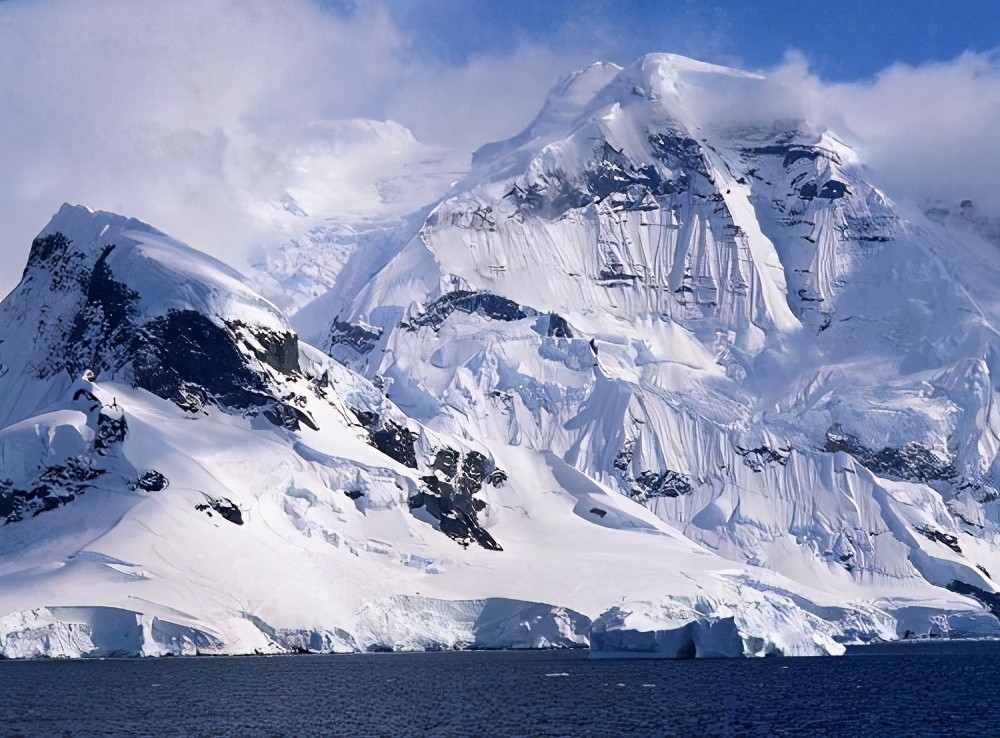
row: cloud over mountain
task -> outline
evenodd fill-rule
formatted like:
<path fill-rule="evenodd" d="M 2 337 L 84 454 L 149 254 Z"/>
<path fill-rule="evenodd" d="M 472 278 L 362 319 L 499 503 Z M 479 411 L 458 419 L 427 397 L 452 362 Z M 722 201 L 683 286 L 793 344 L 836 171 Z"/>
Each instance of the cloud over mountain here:
<path fill-rule="evenodd" d="M 98 5 L 60 0 L 9 0 L 0 5 L 0 149 L 4 175 L 0 184 L 0 255 L 21 262 L 36 228 L 65 200 L 128 213 L 157 222 L 188 241 L 239 264 L 248 243 L 260 239 L 268 224 L 254 217 L 254 207 L 281 194 L 295 175 L 287 144 L 310 120 L 347 118 L 391 118 L 412 129 L 422 142 L 467 150 L 517 132 L 530 119 L 557 77 L 601 57 L 627 64 L 599 15 L 560 22 L 550 46 L 529 35 L 458 59 L 433 52 L 437 40 L 427 24 L 413 26 L 397 5 L 265 1 L 249 4 L 227 0 L 142 4 L 113 0 Z M 793 54 L 774 73 L 766 105 L 827 123 L 859 149 L 894 196 L 972 198 L 993 211 L 1000 210 L 995 173 L 1000 156 L 995 132 L 1000 126 L 1000 64 L 995 54 L 969 54 L 945 62 L 891 67 L 869 81 L 829 84 L 809 71 L 806 58 Z M 0 294 L 13 287 L 14 273 L 0 275 Z M 718 56 L 726 46 L 721 35 L 710 46 Z"/>

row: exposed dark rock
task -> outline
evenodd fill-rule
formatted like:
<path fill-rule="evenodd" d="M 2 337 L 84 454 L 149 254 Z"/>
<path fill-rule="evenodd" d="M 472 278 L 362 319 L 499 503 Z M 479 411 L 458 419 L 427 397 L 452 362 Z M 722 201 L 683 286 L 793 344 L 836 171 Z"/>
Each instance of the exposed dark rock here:
<path fill-rule="evenodd" d="M 101 401 L 90 391 L 81 388 L 76 391 L 73 396 L 73 402 L 77 402 L 82 398 L 86 400 L 90 405 L 90 410 L 93 411 L 100 409 L 102 405 Z"/>
<path fill-rule="evenodd" d="M 496 228 L 496 220 L 492 205 L 478 202 L 467 210 L 456 212 L 452 214 L 452 224 L 458 227 L 487 231 L 494 231 Z"/>
<path fill-rule="evenodd" d="M 834 180 L 829 180 L 818 189 L 816 182 L 810 182 L 802 186 L 799 191 L 799 198 L 806 200 L 810 200 L 816 198 L 835 200 L 850 194 L 845 183 Z"/>
<path fill-rule="evenodd" d="M 836 551 L 828 550 L 822 554 L 826 557 L 835 557 L 838 563 L 848 572 L 853 572 L 856 567 L 855 560 L 855 553 L 852 551 L 848 551 L 841 553 L 837 553 Z"/>
<path fill-rule="evenodd" d="M 5 525 L 55 509 L 72 501 L 92 487 L 92 483 L 104 474 L 105 470 L 93 467 L 90 459 L 86 457 L 69 458 L 64 464 L 44 468 L 37 477 L 22 488 L 16 487 L 11 480 L 0 481 L 0 520 Z"/>
<path fill-rule="evenodd" d="M 319 430 L 319 428 L 308 414 L 290 405 L 275 400 L 262 407 L 262 415 L 274 425 L 291 430 L 299 430 L 300 423 L 315 430 Z"/>
<path fill-rule="evenodd" d="M 549 313 L 548 318 L 547 337 L 569 338 L 573 338 L 574 335 L 567 321 L 562 317 L 554 313 Z"/>
<path fill-rule="evenodd" d="M 631 492 L 632 497 L 641 501 L 659 497 L 669 497 L 673 498 L 683 495 L 691 494 L 692 488 L 689 477 L 678 472 L 669 469 L 663 472 L 643 471 L 638 477 L 631 480 L 634 485 Z"/>
<path fill-rule="evenodd" d="M 496 468 L 486 476 L 485 481 L 494 487 L 499 487 L 506 483 L 508 476 L 504 470 Z"/>
<path fill-rule="evenodd" d="M 438 450 L 432 467 L 436 473 L 420 477 L 425 489 L 409 498 L 410 509 L 424 508 L 437 521 L 442 532 L 465 546 L 474 540 L 486 549 L 501 551 L 501 547 L 479 523 L 477 514 L 485 508 L 485 502 L 474 497 L 481 489 L 483 481 L 496 471 L 491 460 L 476 451 L 469 452 L 463 458 L 459 452 L 448 447 Z"/>
<path fill-rule="evenodd" d="M 476 451 L 470 451 L 464 458 L 462 462 L 462 475 L 460 479 L 460 486 L 471 494 L 478 492 L 488 474 L 492 472 L 494 467 L 492 461 L 482 454 Z"/>
<path fill-rule="evenodd" d="M 943 544 L 955 552 L 961 554 L 962 550 L 959 544 L 956 536 L 939 531 L 926 526 L 916 526 L 914 529 L 930 540 Z"/>
<path fill-rule="evenodd" d="M 613 463 L 614 468 L 623 475 L 627 475 L 629 473 L 633 456 L 633 446 L 632 442 L 628 442 L 618 453 Z"/>
<path fill-rule="evenodd" d="M 128 430 L 126 418 L 123 413 L 115 414 L 109 414 L 102 411 L 98 415 L 96 431 L 94 441 L 94 448 L 98 454 L 105 455 L 109 450 L 118 446 L 124 441 Z"/>
<path fill-rule="evenodd" d="M 947 585 L 947 589 L 956 593 L 973 597 L 982 603 L 991 613 L 995 618 L 1000 619 L 1000 593 L 989 592 L 973 585 L 958 580 L 954 580 Z"/>
<path fill-rule="evenodd" d="M 828 452 L 844 452 L 849 454 L 864 466 L 877 475 L 897 480 L 923 482 L 935 480 L 952 481 L 957 477 L 957 472 L 952 462 L 942 460 L 921 444 L 912 441 L 900 449 L 886 447 L 878 451 L 867 448 L 854 436 L 845 432 L 838 423 L 828 431 L 824 450 Z"/>
<path fill-rule="evenodd" d="M 362 410 L 352 409 L 352 411 L 362 426 L 370 430 L 375 426 L 379 419 L 379 415 L 375 412 Z"/>
<path fill-rule="evenodd" d="M 449 448 L 444 448 L 437 452 L 432 468 L 443 473 L 449 479 L 454 478 L 458 471 L 458 464 L 460 457 L 459 452 Z"/>
<path fill-rule="evenodd" d="M 113 244 L 104 246 L 93 265 L 88 267 L 86 250 L 70 249 L 70 241 L 58 233 L 34 241 L 28 267 L 45 269 L 52 276 L 53 284 L 67 282 L 80 293 L 79 308 L 61 336 L 66 343 L 36 371 L 43 377 L 64 370 L 75 376 L 91 370 L 96 374 L 122 374 L 134 384 L 193 412 L 208 403 L 255 414 L 269 407 L 268 415 L 281 424 L 296 427 L 299 421 L 313 423 L 297 409 L 273 409 L 274 403 L 285 404 L 273 397 L 264 375 L 252 367 L 252 358 L 285 375 L 299 372 L 298 341 L 294 333 L 277 331 L 233 321 L 221 327 L 196 311 L 174 310 L 144 322 L 137 309 L 140 295 L 122 282 L 116 280 L 109 262 L 117 247 Z M 80 264 L 67 263 L 73 258 Z"/>
<path fill-rule="evenodd" d="M 766 467 L 776 464 L 782 466 L 786 465 L 791 454 L 791 448 L 781 448 L 773 449 L 767 446 L 762 446 L 751 449 L 747 449 L 737 446 L 735 452 L 742 457 L 745 465 L 755 472 L 762 472 Z"/>
<path fill-rule="evenodd" d="M 117 368 L 126 361 L 125 354 L 128 342 L 135 329 L 137 293 L 113 278 L 107 259 L 116 247 L 110 245 L 104 248 L 89 275 L 84 306 L 74 317 L 72 328 L 67 336 L 66 367 L 72 374 L 79 374 L 88 368 L 98 373 Z"/>
<path fill-rule="evenodd" d="M 366 354 L 372 351 L 382 335 L 382 330 L 374 327 L 348 323 L 335 318 L 332 323 L 329 335 L 329 346 L 346 346 L 361 354 Z"/>
<path fill-rule="evenodd" d="M 690 186 L 690 173 L 695 173 L 711 181 L 701 147 L 697 140 L 677 132 L 665 131 L 661 132 L 649 132 L 648 139 L 653 151 L 653 156 L 673 171 L 681 172 L 669 187 L 672 192 L 685 192 Z M 672 194 L 665 190 L 663 194 Z"/>
<path fill-rule="evenodd" d="M 195 411 L 212 398 L 226 406 L 241 409 L 265 403 L 272 398 L 265 393 L 265 383 L 261 376 L 250 370 L 229 334 L 202 314 L 187 310 L 172 310 L 166 315 L 155 318 L 144 326 L 133 339 L 132 346 L 134 356 L 133 365 L 136 385 L 176 404 L 185 409 Z"/>
<path fill-rule="evenodd" d="M 603 518 L 607 515 L 607 511 L 603 509 L 597 507 L 593 507 L 590 509 L 590 513 L 595 515 L 601 518 Z"/>
<path fill-rule="evenodd" d="M 545 207 L 546 201 L 543 187 L 540 184 L 534 183 L 529 186 L 525 187 L 516 184 L 504 195 L 504 199 L 509 199 L 517 203 L 518 212 L 528 212 L 541 210 Z"/>
<path fill-rule="evenodd" d="M 35 238 L 31 245 L 28 258 L 22 277 L 26 275 L 32 268 L 43 266 L 50 272 L 55 272 L 54 267 L 62 263 L 67 257 L 68 248 L 73 243 L 60 232 L 57 232 L 46 236 Z"/>
<path fill-rule="evenodd" d="M 849 193 L 846 183 L 841 182 L 834 180 L 830 180 L 824 183 L 817 196 L 820 198 L 832 200 L 842 198 Z"/>
<path fill-rule="evenodd" d="M 743 150 L 746 153 L 757 155 L 783 156 L 782 167 L 787 168 L 796 162 L 802 159 L 807 159 L 811 161 L 827 154 L 813 147 L 798 145 L 770 145 Z"/>
<path fill-rule="evenodd" d="M 559 181 L 554 189 L 554 194 L 550 194 L 551 202 L 548 209 L 548 213 L 553 216 L 560 215 L 571 209 L 583 208 L 593 203 L 595 197 L 584 188 L 567 181 Z"/>
<path fill-rule="evenodd" d="M 584 177 L 587 190 L 592 199 L 603 200 L 613 195 L 623 195 L 620 204 L 625 210 L 643 209 L 647 193 L 655 195 L 671 193 L 677 191 L 674 182 L 664 181 L 655 167 L 651 165 L 637 165 L 622 151 L 617 150 L 605 141 L 597 148 L 593 159 L 585 166 Z"/>
<path fill-rule="evenodd" d="M 615 261 L 611 261 L 601 267 L 598 276 L 598 280 L 603 282 L 616 284 L 623 283 L 630 283 L 639 279 L 639 275 L 626 271 L 625 267 L 622 263 Z"/>
<path fill-rule="evenodd" d="M 357 500 L 364 496 L 364 492 L 360 490 L 345 490 L 345 495 L 352 500 Z"/>
<path fill-rule="evenodd" d="M 226 520 L 237 525 L 243 525 L 244 521 L 240 510 L 232 501 L 227 498 L 209 498 L 207 503 L 200 503 L 195 505 L 196 510 L 204 512 L 211 517 L 213 510 Z"/>
<path fill-rule="evenodd" d="M 667 469 L 663 471 L 644 470 L 636 477 L 632 477 L 633 441 L 629 441 L 618 453 L 613 463 L 615 469 L 630 488 L 629 495 L 642 503 L 651 498 L 664 497 L 674 498 L 683 495 L 691 494 L 693 490 L 690 477 L 674 470 Z"/>
<path fill-rule="evenodd" d="M 488 292 L 481 291 L 477 292 L 461 290 L 457 290 L 446 294 L 427 305 L 424 313 L 402 326 L 412 331 L 427 326 L 437 330 L 452 313 L 456 311 L 472 314 L 478 314 L 496 320 L 511 322 L 537 315 L 536 311 L 523 307 L 508 299 Z"/>
<path fill-rule="evenodd" d="M 383 428 L 373 431 L 371 435 L 372 443 L 378 450 L 408 467 L 416 469 L 417 463 L 415 449 L 415 442 L 418 436 L 410 430 L 391 421 L 386 421 Z"/>
<path fill-rule="evenodd" d="M 298 337 L 293 332 L 278 332 L 259 326 L 249 326 L 239 321 L 230 321 L 225 324 L 240 344 L 247 349 L 262 363 L 285 375 L 300 372 L 298 344 Z M 247 340 L 248 335 L 253 340 Z"/>
<path fill-rule="evenodd" d="M 259 412 L 276 425 L 295 429 L 302 420 L 315 429 L 315 423 L 301 411 L 273 397 L 263 376 L 251 369 L 230 332 L 218 326 L 202 314 L 188 310 L 173 310 L 148 322 L 134 334 L 129 347 L 135 385 L 173 402 L 183 409 L 195 412 L 208 402 L 229 408 Z M 282 338 L 275 335 L 263 339 L 272 346 L 265 350 L 276 365 L 291 370 L 289 352 L 293 343 L 297 357 L 297 340 L 292 333 Z"/>
<path fill-rule="evenodd" d="M 148 470 L 139 475 L 134 487 L 149 492 L 161 491 L 168 486 L 168 481 L 163 474 L 155 470 Z"/>

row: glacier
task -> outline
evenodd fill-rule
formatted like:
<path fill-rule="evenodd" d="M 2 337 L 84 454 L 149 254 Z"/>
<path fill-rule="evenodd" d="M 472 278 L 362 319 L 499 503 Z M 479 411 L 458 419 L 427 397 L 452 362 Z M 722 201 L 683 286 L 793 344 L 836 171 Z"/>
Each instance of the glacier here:
<path fill-rule="evenodd" d="M 11 657 L 590 647 L 593 657 L 712 657 L 840 654 L 846 644 L 903 637 L 1000 637 L 1000 416 L 995 399 L 1000 368 L 1000 246 L 948 216 L 894 203 L 846 142 L 813 121 L 759 119 L 734 104 L 767 89 L 762 76 L 658 53 L 624 68 L 598 63 L 560 82 L 524 133 L 475 152 L 471 170 L 433 204 L 372 205 L 370 237 L 341 239 L 344 249 L 309 273 L 310 229 L 248 277 L 134 219 L 66 204 L 34 241 L 21 282 L 0 305 L 0 656 Z M 403 130 L 352 123 L 336 135 L 384 140 L 426 154 Z M 312 168 L 326 167 L 328 128 L 305 153 Z M 283 212 L 306 223 L 305 195 L 289 193 Z"/>

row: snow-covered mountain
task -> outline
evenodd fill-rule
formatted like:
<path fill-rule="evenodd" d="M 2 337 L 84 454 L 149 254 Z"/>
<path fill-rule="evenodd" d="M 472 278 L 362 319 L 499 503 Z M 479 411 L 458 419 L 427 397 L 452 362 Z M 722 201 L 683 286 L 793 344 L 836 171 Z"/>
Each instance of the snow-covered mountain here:
<path fill-rule="evenodd" d="M 901 210 L 875 187 L 854 152 L 833 134 L 801 121 L 758 120 L 727 107 L 767 81 L 753 74 L 656 54 L 623 69 L 597 64 L 565 80 L 523 134 L 477 151 L 472 172 L 443 200 L 375 248 L 355 247 L 328 291 L 288 319 L 242 276 L 138 221 L 66 205 L 34 242 L 22 282 L 0 305 L 0 649 L 6 656 L 589 645 L 597 654 L 638 653 L 668 656 L 838 653 L 842 641 L 932 634 L 1000 634 L 1000 462 L 998 253 L 974 233 Z"/>
<path fill-rule="evenodd" d="M 606 80 L 607 67 L 595 65 L 556 89 L 548 106 L 561 115 L 536 120 L 524 134 L 477 152 L 471 177 L 429 214 L 419 234 L 360 291 L 335 290 L 301 311 L 293 321 L 305 338 L 385 386 L 391 400 L 431 427 L 554 454 L 594 481 L 642 504 L 690 538 L 728 559 L 776 570 L 793 580 L 856 597 L 897 600 L 909 587 L 931 585 L 970 594 L 1000 613 L 992 572 L 999 571 L 1000 412 L 996 408 L 1000 266 L 996 246 L 965 230 L 940 227 L 917 212 L 904 212 L 877 190 L 855 153 L 833 134 L 800 121 L 756 119 L 724 102 L 753 98 L 766 79 L 669 55 L 653 55 Z M 565 90 L 588 91 L 565 104 Z"/>
<path fill-rule="evenodd" d="M 619 605 L 635 601 L 656 617 L 679 621 L 669 648 L 705 654 L 836 652 L 835 636 L 870 637 L 891 627 L 874 607 L 838 607 L 836 598 L 800 587 L 792 598 L 782 577 L 723 560 L 689 540 L 640 505 L 592 481 L 553 454 L 497 443 L 497 451 L 470 433 L 441 434 L 406 416 L 373 384 L 300 341 L 277 309 L 250 290 L 238 274 L 138 221 L 66 204 L 34 242 L 22 282 L 0 306 L 0 397 L 4 398 L 0 451 L 0 651 L 6 656 L 85 655 L 480 646 L 580 646 L 589 642 L 591 620 L 600 617 L 605 646 L 618 648 L 628 620 Z"/>

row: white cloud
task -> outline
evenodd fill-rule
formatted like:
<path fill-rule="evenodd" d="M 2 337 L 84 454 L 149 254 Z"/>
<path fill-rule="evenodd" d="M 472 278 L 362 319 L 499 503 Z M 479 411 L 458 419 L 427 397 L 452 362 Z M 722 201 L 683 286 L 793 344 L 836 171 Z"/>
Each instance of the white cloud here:
<path fill-rule="evenodd" d="M 824 85 L 809 77 L 802 78 L 810 92 L 813 115 L 822 120 L 841 121 L 844 135 L 855 140 L 863 160 L 873 169 L 873 179 L 893 195 L 915 199 L 938 198 L 954 204 L 968 197 L 993 214 L 1000 217 L 1000 58 L 995 54 L 966 54 L 951 61 L 931 63 L 916 67 L 897 65 L 884 70 L 870 83 Z"/>
<path fill-rule="evenodd" d="M 372 7 L 350 22 L 325 14 L 310 4 L 265 0 L 249 3 L 221 0 L 162 3 L 105 0 L 99 3 L 44 0 L 0 4 L 0 159 L 5 165 L 0 184 L 0 220 L 3 224 L 3 256 L 25 254 L 31 238 L 65 199 L 138 216 L 222 256 L 249 236 L 243 201 L 268 192 L 280 167 L 274 143 L 284 129 L 321 116 L 353 115 L 370 106 L 379 86 L 399 73 L 398 35 L 385 14 Z M 0 294 L 12 285 L 11 274 L 0 277 Z"/>
<path fill-rule="evenodd" d="M 984 212 L 1000 218 L 1000 100 L 1000 58 L 995 54 L 964 54 L 953 60 L 915 66 L 897 65 L 887 68 L 870 81 L 827 84 L 809 72 L 807 59 L 801 53 L 791 52 L 783 65 L 769 72 L 767 81 L 750 97 L 733 107 L 751 116 L 801 118 L 818 127 L 829 129 L 854 147 L 871 172 L 872 181 L 896 199 L 919 203 L 935 198 L 956 206 L 962 199 L 972 199 Z"/>
<path fill-rule="evenodd" d="M 597 58 L 610 42 L 576 28 L 553 50 L 526 40 L 506 52 L 476 55 L 457 65 L 415 51 L 421 44 L 378 3 L 359 3 L 351 14 L 326 13 L 319 2 L 307 0 L 176 0 L 167 3 L 126 0 L 5 0 L 0 7 L 0 257 L 12 267 L 0 271 L 0 296 L 15 284 L 30 241 L 64 200 L 139 217 L 198 247 L 237 263 L 258 234 L 250 212 L 262 199 L 276 196 L 295 179 L 288 142 L 309 120 L 353 117 L 394 118 L 429 143 L 467 148 L 514 134 L 533 117 L 556 78 Z M 775 72 L 770 102 L 826 122 L 858 144 L 890 193 L 933 194 L 953 200 L 970 197 L 1000 210 L 996 178 L 1000 122 L 1000 75 L 996 56 L 966 55 L 951 62 L 886 70 L 871 83 L 827 85 L 810 74 L 804 61 L 793 58 Z"/>
<path fill-rule="evenodd" d="M 418 67 L 413 69 L 388 102 L 387 112 L 391 118 L 405 122 L 421 140 L 472 149 L 482 144 L 516 135 L 537 114 L 550 90 L 562 76 L 594 61 L 591 50 L 582 49 L 567 54 L 525 43 L 506 56 L 486 55 L 474 57 L 460 67 Z"/>
<path fill-rule="evenodd" d="M 492 137 L 511 135 L 532 116 L 560 71 L 558 57 L 537 48 L 519 48 L 506 56 L 477 58 L 458 68 L 436 61 L 412 62 L 408 39 L 379 4 L 362 3 L 349 15 L 325 12 L 321 4 L 304 0 L 176 0 L 172 2 L 133 2 L 129 0 L 9 0 L 0 4 L 0 221 L 0 255 L 9 263 L 23 263 L 30 241 L 64 200 L 125 213 L 145 220 L 202 249 L 237 262 L 257 233 L 247 208 L 280 193 L 293 177 L 287 140 L 313 119 L 392 116 L 413 127 L 426 141 L 470 148 Z M 14 285 L 20 268 L 0 271 L 0 296 Z"/>
<path fill-rule="evenodd" d="M 966 53 L 952 60 L 913 66 L 898 64 L 881 71 L 873 80 L 844 83 L 826 83 L 810 72 L 807 58 L 799 52 L 790 52 L 781 66 L 764 72 L 765 77 L 755 84 L 730 84 L 720 96 L 717 89 L 690 90 L 684 102 L 704 122 L 744 120 L 767 121 L 778 119 L 805 120 L 815 128 L 830 130 L 855 148 L 870 171 L 872 181 L 896 199 L 917 202 L 938 198 L 954 206 L 964 199 L 972 199 L 982 211 L 1000 218 L 1000 55 Z"/>

